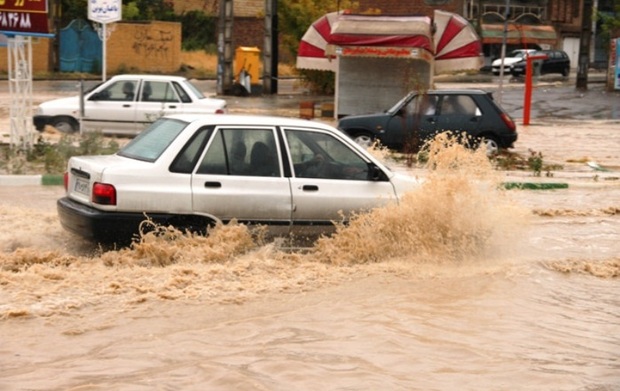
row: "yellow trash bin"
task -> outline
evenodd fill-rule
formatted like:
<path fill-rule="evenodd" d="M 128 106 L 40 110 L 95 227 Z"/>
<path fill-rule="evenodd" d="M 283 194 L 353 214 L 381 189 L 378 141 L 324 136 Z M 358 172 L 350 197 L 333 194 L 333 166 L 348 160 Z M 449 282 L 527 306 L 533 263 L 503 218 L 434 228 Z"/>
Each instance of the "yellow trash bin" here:
<path fill-rule="evenodd" d="M 260 49 L 256 47 L 245 47 L 241 46 L 236 49 L 234 65 L 236 80 L 241 83 L 240 76 L 241 72 L 244 71 L 246 75 L 250 75 L 250 84 L 259 84 Z"/>

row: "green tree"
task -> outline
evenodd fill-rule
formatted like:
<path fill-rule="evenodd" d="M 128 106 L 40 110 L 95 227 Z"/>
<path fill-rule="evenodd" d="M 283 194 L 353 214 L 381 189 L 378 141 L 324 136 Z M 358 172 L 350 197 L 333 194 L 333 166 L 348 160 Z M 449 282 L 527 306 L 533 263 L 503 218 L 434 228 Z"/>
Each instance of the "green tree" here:
<path fill-rule="evenodd" d="M 292 58 L 296 57 L 300 41 L 305 33 L 312 24 L 314 22 L 324 15 L 328 13 L 346 9 L 358 9 L 357 2 L 346 0 L 339 1 L 335 0 L 278 0 L 278 20 L 280 43 L 283 49 L 285 49 Z M 327 71 L 305 70 L 299 70 L 300 74 L 315 92 L 324 93 L 333 93 L 334 89 L 335 77 L 334 73 Z"/>
<path fill-rule="evenodd" d="M 620 2 L 616 2 L 614 6 L 613 12 L 598 12 L 598 17 L 601 22 L 601 35 L 606 43 L 612 38 L 618 37 L 620 34 Z"/>

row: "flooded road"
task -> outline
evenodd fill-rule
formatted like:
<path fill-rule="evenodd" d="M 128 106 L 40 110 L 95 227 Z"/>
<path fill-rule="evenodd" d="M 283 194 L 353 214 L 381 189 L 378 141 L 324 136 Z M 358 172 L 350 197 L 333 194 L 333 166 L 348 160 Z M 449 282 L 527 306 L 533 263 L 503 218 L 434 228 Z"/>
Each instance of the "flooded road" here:
<path fill-rule="evenodd" d="M 143 389 L 294 390 L 620 390 L 620 203 L 620 184 L 612 171 L 595 175 L 580 163 L 567 163 L 561 178 L 570 188 L 551 191 L 498 191 L 497 179 L 560 180 L 528 177 L 522 172 L 494 172 L 475 159 L 466 164 L 461 156 L 459 171 L 445 170 L 426 171 L 425 187 L 409 195 L 400 206 L 375 210 L 302 254 L 281 250 L 276 243 L 254 243 L 244 226 L 224 226 L 207 238 L 186 238 L 174 241 L 151 237 L 130 249 L 103 252 L 61 230 L 53 206 L 63 190 L 57 187 L 0 188 L 0 219 L 4 228 L 0 241 L 0 390 L 138 390 Z M 593 157 L 617 164 L 620 159 L 607 154 Z M 590 128 L 593 133 L 610 130 Z"/>
<path fill-rule="evenodd" d="M 435 169 L 395 167 L 426 178 L 425 185 L 398 205 L 375 210 L 304 252 L 285 251 L 276 243 L 255 243 L 246 227 L 231 225 L 216 230 L 208 237 L 160 238 L 146 237 L 132 248 L 105 251 L 62 230 L 56 216 L 55 201 L 65 193 L 60 186 L 0 186 L 0 390 L 515 390 L 620 391 L 620 133 L 615 121 L 571 121 L 546 118 L 529 127 L 521 127 L 517 151 L 525 156 L 532 150 L 542 152 L 545 163 L 559 167 L 534 178 L 531 171 L 495 171 L 478 157 L 461 151 L 445 151 Z M 500 190 L 499 181 L 566 182 L 566 190 Z M 595 162 L 605 170 L 595 170 L 586 163 Z"/>

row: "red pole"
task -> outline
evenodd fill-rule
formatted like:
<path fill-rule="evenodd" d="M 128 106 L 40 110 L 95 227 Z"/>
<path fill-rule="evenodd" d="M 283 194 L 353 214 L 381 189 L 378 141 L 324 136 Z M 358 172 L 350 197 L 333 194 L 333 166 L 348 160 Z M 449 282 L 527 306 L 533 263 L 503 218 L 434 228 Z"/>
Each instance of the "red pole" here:
<path fill-rule="evenodd" d="M 525 83 L 524 98 L 524 102 L 523 125 L 529 125 L 530 121 L 531 95 L 532 95 L 532 60 L 543 59 L 548 57 L 545 55 L 533 56 L 531 55 L 526 57 L 526 68 Z"/>

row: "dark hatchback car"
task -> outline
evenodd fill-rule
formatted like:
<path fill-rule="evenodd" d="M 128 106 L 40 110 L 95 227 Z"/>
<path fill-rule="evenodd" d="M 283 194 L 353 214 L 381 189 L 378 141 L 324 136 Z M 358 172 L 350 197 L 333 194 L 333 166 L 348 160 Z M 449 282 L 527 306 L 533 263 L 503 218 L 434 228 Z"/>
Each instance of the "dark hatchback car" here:
<path fill-rule="evenodd" d="M 468 137 L 468 142 L 476 144 L 482 141 L 486 143 L 488 154 L 498 153 L 500 148 L 512 148 L 518 136 L 515 122 L 493 99 L 492 94 L 481 90 L 433 90 L 425 93 L 411 92 L 389 109 L 381 113 L 365 115 L 355 115 L 344 117 L 338 121 L 338 128 L 350 136 L 359 144 L 368 146 L 376 140 L 389 149 L 415 151 L 427 140 L 444 131 L 449 131 L 458 135 L 465 133 Z"/>
<path fill-rule="evenodd" d="M 565 77 L 569 76 L 570 70 L 570 60 L 568 56 L 564 51 L 558 50 L 540 50 L 531 54 L 531 56 L 546 56 L 546 58 L 541 60 L 533 60 L 533 65 L 535 68 L 532 73 L 541 75 L 558 73 Z M 524 75 L 526 71 L 527 61 L 523 60 L 512 65 L 511 72 L 514 77 Z"/>

